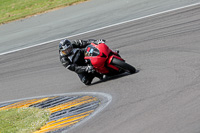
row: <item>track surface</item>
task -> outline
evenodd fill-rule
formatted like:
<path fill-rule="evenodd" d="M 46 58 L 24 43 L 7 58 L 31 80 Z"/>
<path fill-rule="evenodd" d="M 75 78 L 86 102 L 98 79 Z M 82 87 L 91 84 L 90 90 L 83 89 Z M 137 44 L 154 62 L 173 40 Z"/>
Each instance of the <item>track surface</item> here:
<path fill-rule="evenodd" d="M 9 51 L 17 49 L 52 40 L 65 37 L 95 29 L 121 22 L 145 16 L 164 11 L 200 2 L 200 0 L 150 0 L 152 1 L 146 0 L 90 0 L 87 2 L 52 12 L 44 14 L 39 15 L 31 18 L 14 22 L 4 25 L 0 26 L 0 54 Z"/>
<path fill-rule="evenodd" d="M 103 82 L 96 82 L 90 86 L 84 86 L 78 79 L 77 75 L 64 69 L 59 62 L 57 47 L 58 42 L 55 42 L 40 46 L 1 56 L 0 61 L 0 84 L 1 88 L 0 101 L 43 95 L 74 92 L 103 92 L 112 95 L 112 101 L 109 106 L 85 123 L 70 131 L 76 133 L 120 133 L 124 132 L 129 133 L 173 133 L 196 133 L 200 132 L 200 78 L 200 13 L 200 5 L 140 20 L 108 28 L 94 32 L 71 38 L 72 39 L 103 38 L 108 40 L 108 45 L 114 49 L 119 49 L 122 56 L 131 64 L 140 69 L 139 73 L 131 75 L 126 75 L 122 77 L 116 77 L 110 80 Z"/>

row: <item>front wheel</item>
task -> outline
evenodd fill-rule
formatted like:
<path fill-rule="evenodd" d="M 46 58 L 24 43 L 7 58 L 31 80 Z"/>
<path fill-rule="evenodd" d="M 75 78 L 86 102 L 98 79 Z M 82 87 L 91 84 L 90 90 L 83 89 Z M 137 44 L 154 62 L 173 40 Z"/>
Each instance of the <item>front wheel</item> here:
<path fill-rule="evenodd" d="M 135 73 L 136 73 L 136 69 L 132 66 L 125 62 L 116 58 L 113 58 L 112 62 L 110 63 L 117 67 L 132 74 Z"/>

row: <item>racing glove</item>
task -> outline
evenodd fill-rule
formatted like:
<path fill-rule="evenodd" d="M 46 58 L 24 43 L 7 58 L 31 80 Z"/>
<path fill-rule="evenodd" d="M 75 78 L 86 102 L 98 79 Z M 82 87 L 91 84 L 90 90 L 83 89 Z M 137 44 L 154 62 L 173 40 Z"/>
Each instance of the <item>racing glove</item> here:
<path fill-rule="evenodd" d="M 94 73 L 95 71 L 93 67 L 94 66 L 87 66 L 86 71 L 86 72 L 90 73 Z"/>

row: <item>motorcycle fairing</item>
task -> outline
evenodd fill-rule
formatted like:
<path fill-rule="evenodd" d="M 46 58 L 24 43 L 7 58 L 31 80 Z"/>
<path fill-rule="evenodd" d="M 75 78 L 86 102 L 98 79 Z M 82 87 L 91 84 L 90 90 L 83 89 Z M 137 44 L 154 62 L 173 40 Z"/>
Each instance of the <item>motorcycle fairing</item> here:
<path fill-rule="evenodd" d="M 112 65 L 111 61 L 112 63 L 113 58 L 116 58 L 120 60 L 125 61 L 123 59 L 118 56 L 114 55 L 112 55 L 112 57 L 111 55 L 107 61 L 107 66 L 118 71 L 119 69 L 119 68 L 113 65 Z"/>
<path fill-rule="evenodd" d="M 110 49 L 106 44 L 102 43 L 101 43 L 97 45 L 93 43 L 90 44 L 92 45 L 88 45 L 85 49 L 85 60 L 90 60 L 90 62 L 93 66 L 96 71 L 103 74 L 109 73 L 108 67 L 118 71 L 120 69 L 118 68 L 117 67 L 112 65 L 111 62 L 113 58 L 118 58 L 116 59 L 124 60 L 115 54 L 117 53 L 115 53 L 111 50 Z"/>

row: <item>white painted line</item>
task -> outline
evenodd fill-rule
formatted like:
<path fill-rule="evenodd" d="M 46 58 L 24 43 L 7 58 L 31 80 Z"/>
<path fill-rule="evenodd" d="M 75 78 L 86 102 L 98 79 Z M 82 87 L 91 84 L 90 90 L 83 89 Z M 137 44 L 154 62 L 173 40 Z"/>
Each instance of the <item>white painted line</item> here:
<path fill-rule="evenodd" d="M 100 30 L 111 27 L 127 23 L 132 22 L 134 21 L 143 19 L 158 15 L 160 15 L 166 13 L 171 12 L 182 9 L 191 7 L 195 6 L 200 5 L 200 1 L 199 3 L 197 3 L 185 6 L 172 9 L 168 10 L 153 14 L 138 18 L 129 20 L 127 21 L 122 22 L 114 24 L 99 28 L 85 32 L 77 34 L 70 36 L 69 36 L 62 38 L 57 39 L 45 42 L 30 46 L 14 50 L 2 53 L 0 53 L 0 56 L 3 55 L 19 51 L 30 48 L 42 45 L 53 42 L 61 40 L 67 38 L 76 37 L 74 36 L 82 35 L 88 33 L 89 33 Z"/>
<path fill-rule="evenodd" d="M 39 96 L 29 97 L 18 99 L 11 100 L 5 101 L 0 102 L 0 104 L 4 104 L 8 103 L 21 101 L 26 100 L 40 98 L 42 98 L 56 96 L 68 96 L 81 95 L 85 95 L 98 96 L 100 98 L 107 98 L 108 105 L 112 100 L 112 96 L 109 94 L 101 92 L 72 92 L 70 93 L 54 94 L 45 95 Z M 102 99 L 100 100 L 104 100 L 106 99 Z"/>

